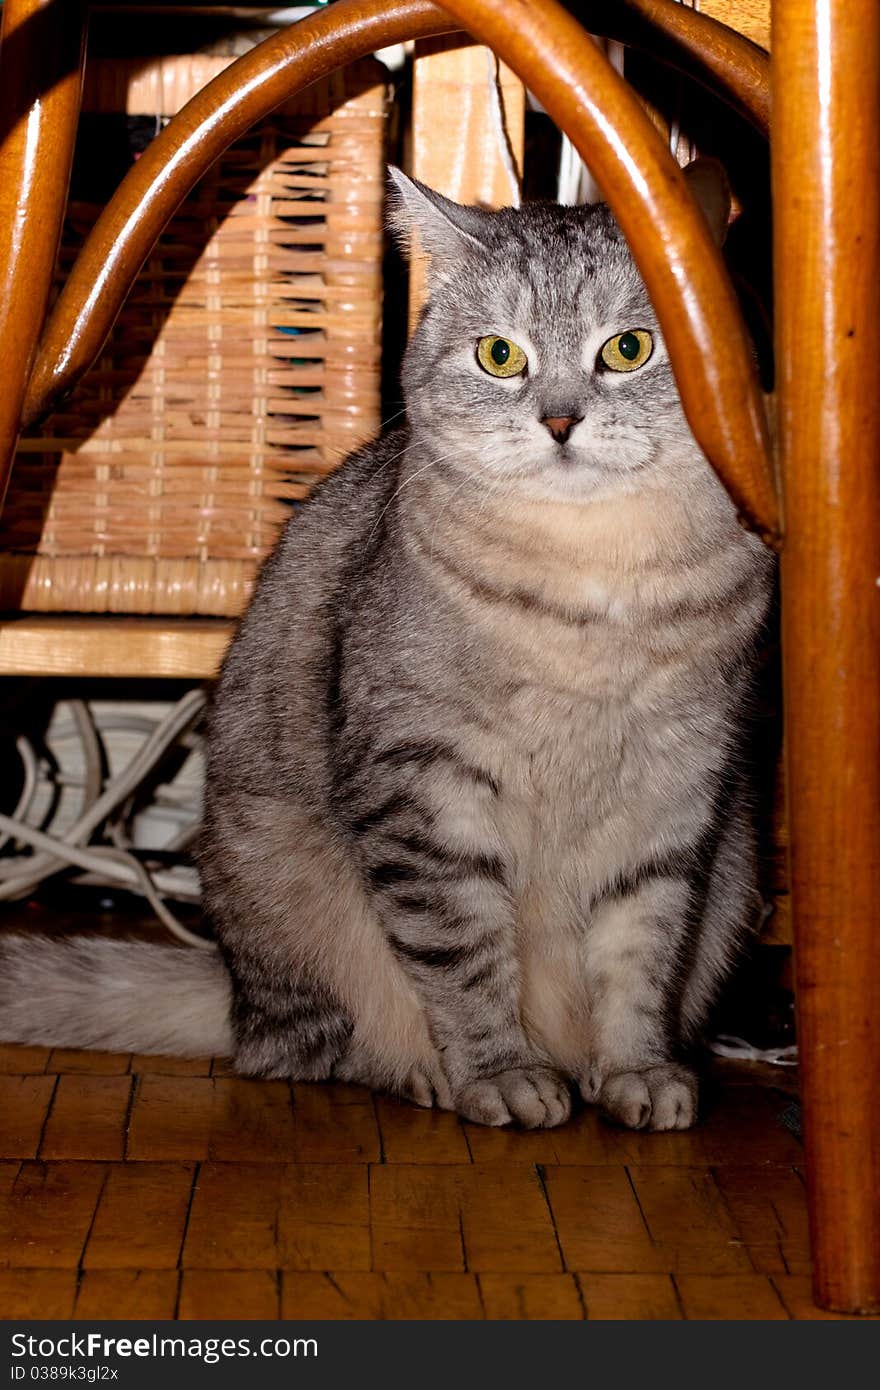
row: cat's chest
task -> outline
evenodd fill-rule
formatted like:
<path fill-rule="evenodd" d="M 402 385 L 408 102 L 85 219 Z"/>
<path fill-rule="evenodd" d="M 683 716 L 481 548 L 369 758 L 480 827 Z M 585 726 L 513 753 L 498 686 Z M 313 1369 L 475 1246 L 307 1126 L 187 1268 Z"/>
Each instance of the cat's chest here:
<path fill-rule="evenodd" d="M 524 681 L 507 696 L 500 725 L 499 761 L 512 807 L 532 833 L 551 834 L 563 840 L 602 824 L 628 824 L 634 815 L 647 825 L 664 817 L 673 803 L 681 803 L 698 793 L 726 747 L 730 715 L 728 703 L 695 690 L 686 665 L 664 670 L 637 662 L 630 651 L 624 672 L 620 659 L 616 680 L 609 675 L 601 687 L 594 683 L 587 691 L 553 688 L 545 681 Z"/>
<path fill-rule="evenodd" d="M 522 680 L 504 701 L 502 735 L 511 772 L 517 770 L 523 785 L 536 794 L 556 794 L 567 785 L 574 789 L 619 772 L 631 761 L 641 764 L 656 741 L 660 723 L 668 724 L 668 716 L 650 710 L 649 681 L 645 672 L 641 682 L 607 670 L 585 688 L 554 687 L 545 680 Z"/>

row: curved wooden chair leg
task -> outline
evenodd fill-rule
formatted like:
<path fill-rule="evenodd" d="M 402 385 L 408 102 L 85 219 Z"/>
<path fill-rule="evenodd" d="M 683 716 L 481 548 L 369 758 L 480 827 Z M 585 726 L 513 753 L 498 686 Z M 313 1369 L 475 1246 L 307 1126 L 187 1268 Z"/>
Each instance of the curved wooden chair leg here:
<path fill-rule="evenodd" d="M 0 35 L 0 354 L 4 375 L 0 403 L 0 506 L 4 496 L 18 435 L 23 400 L 45 314 L 66 199 L 80 103 L 85 52 L 86 19 L 84 5 L 63 0 L 5 0 Z"/>
<path fill-rule="evenodd" d="M 640 48 L 689 76 L 734 106 L 765 135 L 770 131 L 770 61 L 765 51 L 729 27 L 674 0 L 584 0 L 577 8 L 577 17 L 588 31 Z"/>
<path fill-rule="evenodd" d="M 214 161 L 252 126 L 281 104 L 324 76 L 387 45 L 457 30 L 456 20 L 426 0 L 338 0 L 335 5 L 273 35 L 225 69 L 176 114 L 128 172 L 86 239 L 47 323 L 25 400 L 22 425 L 28 426 L 45 413 L 56 396 L 70 389 L 96 358 L 143 263 L 173 213 Z"/>
<path fill-rule="evenodd" d="M 774 195 L 779 450 L 786 522 L 782 567 L 783 653 L 799 1038 L 816 1297 L 822 1306 L 853 1313 L 880 1310 L 880 843 L 880 406 L 876 382 L 880 345 L 880 156 L 880 10 L 874 0 L 777 0 L 773 8 L 774 86 L 773 191 Z"/>
<path fill-rule="evenodd" d="M 537 95 L 589 162 L 630 243 L 663 329 L 683 403 L 695 436 L 746 519 L 769 540 L 776 536 L 777 514 L 764 415 L 745 330 L 719 253 L 681 172 L 633 95 L 584 31 L 555 0 L 535 0 L 519 9 L 516 28 L 510 26 L 505 0 L 447 0 L 451 15 L 497 52 Z M 50 320 L 28 394 L 25 419 L 31 420 L 94 359 L 144 258 L 176 206 L 208 166 L 240 134 L 285 98 L 347 61 L 401 38 L 433 33 L 452 24 L 420 0 L 389 0 L 378 13 L 372 0 L 340 0 L 336 5 L 262 45 L 221 74 L 180 112 L 131 170 L 94 228 Z"/>
<path fill-rule="evenodd" d="M 780 382 L 780 456 L 788 520 L 783 566 L 783 617 L 799 1007 L 817 1296 L 827 1306 L 849 1311 L 880 1308 L 880 1127 L 871 1122 L 880 1076 L 880 957 L 876 951 L 880 890 L 880 409 L 873 383 L 855 389 L 866 365 L 874 372 L 880 346 L 880 292 L 875 270 L 880 244 L 876 131 L 880 122 L 880 18 L 874 0 L 823 0 L 798 0 L 776 0 L 775 9 L 774 174 Z M 762 411 L 740 317 L 717 251 L 672 159 L 634 99 L 576 22 L 553 0 L 530 0 L 511 27 L 509 0 L 445 0 L 444 12 L 420 0 L 340 0 L 337 5 L 245 56 L 189 104 L 134 167 L 94 230 L 50 322 L 28 392 L 27 413 L 31 419 L 92 362 L 145 256 L 174 209 L 212 161 L 251 124 L 306 84 L 383 44 L 463 27 L 495 50 L 534 91 L 589 162 L 630 243 L 656 307 L 693 431 L 736 503 L 769 540 L 776 535 L 777 511 Z M 4 63 L 0 113 L 21 113 L 0 157 L 0 325 L 10 376 L 0 407 L 0 446 L 10 449 L 45 301 L 70 159 L 81 71 L 70 55 L 84 28 L 77 8 L 77 27 L 63 26 L 32 57 L 61 64 L 61 78 L 40 104 L 27 97 L 27 65 Z M 678 46 L 681 64 L 706 67 L 760 126 L 767 121 L 763 58 L 667 0 L 621 0 L 617 7 L 587 5 L 589 27 L 607 35 L 634 21 L 650 21 Z M 6 0 L 0 63 L 14 33 L 41 14 L 71 14 L 58 0 Z"/>
<path fill-rule="evenodd" d="M 579 24 L 554 0 L 530 0 L 528 7 L 520 7 L 516 27 L 509 24 L 507 0 L 444 0 L 445 7 L 476 37 L 493 49 L 529 87 L 584 157 L 627 238 L 660 321 L 685 412 L 696 439 L 744 516 L 770 541 L 777 528 L 775 489 L 768 461 L 768 436 L 748 340 L 721 256 L 675 162 L 629 88 Z"/>

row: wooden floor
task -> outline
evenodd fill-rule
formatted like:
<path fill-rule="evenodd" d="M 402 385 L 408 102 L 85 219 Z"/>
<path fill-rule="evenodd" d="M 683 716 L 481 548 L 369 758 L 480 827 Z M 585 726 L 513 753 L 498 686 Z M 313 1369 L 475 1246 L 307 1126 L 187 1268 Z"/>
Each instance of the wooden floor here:
<path fill-rule="evenodd" d="M 587 1111 L 559 1130 L 531 1134 L 483 1129 L 344 1086 L 252 1082 L 233 1077 L 225 1064 L 8 1047 L 0 1049 L 0 1306 L 5 1318 L 126 1318 L 765 1319 L 812 1318 L 805 1205 L 799 1142 L 779 1120 L 791 1099 L 763 1077 L 726 1065 L 703 1124 L 687 1135 L 636 1135 L 612 1129 Z"/>

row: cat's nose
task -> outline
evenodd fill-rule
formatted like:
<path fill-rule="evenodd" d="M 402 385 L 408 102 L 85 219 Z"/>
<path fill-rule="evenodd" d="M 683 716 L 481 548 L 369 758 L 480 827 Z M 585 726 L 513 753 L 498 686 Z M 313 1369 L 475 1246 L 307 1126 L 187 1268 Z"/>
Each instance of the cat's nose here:
<path fill-rule="evenodd" d="M 564 443 L 568 438 L 572 429 L 583 417 L 569 415 L 565 416 L 550 416 L 541 418 L 541 423 L 546 427 L 557 442 Z"/>

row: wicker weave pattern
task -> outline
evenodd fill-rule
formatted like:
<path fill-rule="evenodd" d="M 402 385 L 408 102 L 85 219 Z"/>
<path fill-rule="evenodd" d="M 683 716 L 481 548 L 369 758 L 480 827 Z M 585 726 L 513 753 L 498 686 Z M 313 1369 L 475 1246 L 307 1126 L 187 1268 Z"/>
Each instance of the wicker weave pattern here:
<path fill-rule="evenodd" d="M 231 149 L 177 215 L 145 267 L 100 359 L 71 398 L 20 448 L 0 533 L 0 607 L 59 611 L 230 615 L 242 610 L 257 567 L 294 502 L 345 454 L 377 430 L 379 404 L 383 165 L 386 94 L 378 64 L 359 64 L 308 91 Z M 137 71 L 127 64 L 99 65 L 91 77 L 85 105 L 90 110 L 172 113 L 229 61 L 214 57 L 168 58 Z M 62 274 L 96 215 L 96 207 L 76 202 L 70 209 L 60 268 Z"/>

